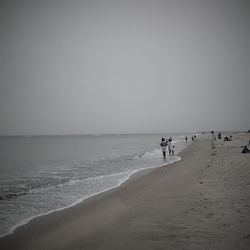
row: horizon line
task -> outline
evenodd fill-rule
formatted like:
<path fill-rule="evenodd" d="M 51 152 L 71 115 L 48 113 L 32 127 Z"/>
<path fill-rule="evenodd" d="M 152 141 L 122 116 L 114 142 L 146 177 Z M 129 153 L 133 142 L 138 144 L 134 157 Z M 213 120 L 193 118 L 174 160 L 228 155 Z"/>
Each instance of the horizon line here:
<path fill-rule="evenodd" d="M 115 133 L 78 133 L 52 134 L 9 134 L 3 135 L 5 134 L 0 134 L 0 137 L 32 137 L 51 136 L 94 136 L 113 135 L 139 135 L 162 134 L 162 135 L 167 134 L 185 134 L 205 133 L 210 133 L 211 130 L 201 130 L 203 131 L 190 132 L 192 131 L 180 132 L 141 132 Z M 225 132 L 229 133 L 240 132 L 244 132 L 248 133 L 248 131 L 236 130 L 213 130 L 216 132 Z"/>

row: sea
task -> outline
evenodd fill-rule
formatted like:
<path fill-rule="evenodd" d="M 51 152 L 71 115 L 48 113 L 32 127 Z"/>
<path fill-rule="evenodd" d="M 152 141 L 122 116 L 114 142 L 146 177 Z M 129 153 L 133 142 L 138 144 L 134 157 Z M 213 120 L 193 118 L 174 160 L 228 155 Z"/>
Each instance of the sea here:
<path fill-rule="evenodd" d="M 33 218 L 75 205 L 92 196 L 116 187 L 120 185 L 127 180 L 133 174 L 140 170 L 157 167 L 180 160 L 180 156 L 168 156 L 164 161 L 160 147 L 160 141 L 162 136 L 166 138 L 172 137 L 175 147 L 175 153 L 178 153 L 186 147 L 188 143 L 185 142 L 185 135 L 179 134 L 116 134 L 114 135 L 80 135 L 46 136 L 4 136 L 0 137 L 0 237 L 11 233 L 18 227 L 27 223 Z"/>

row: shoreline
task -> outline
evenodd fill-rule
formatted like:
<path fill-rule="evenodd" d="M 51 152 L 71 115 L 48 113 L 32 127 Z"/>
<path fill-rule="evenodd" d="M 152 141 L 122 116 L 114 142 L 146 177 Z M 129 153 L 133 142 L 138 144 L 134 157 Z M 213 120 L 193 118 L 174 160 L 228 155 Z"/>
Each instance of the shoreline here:
<path fill-rule="evenodd" d="M 158 166 L 154 166 L 131 171 L 131 174 L 120 180 L 119 180 L 118 184 L 109 188 L 107 188 L 101 191 L 77 200 L 73 203 L 67 206 L 56 209 L 45 213 L 32 216 L 29 217 L 15 225 L 11 227 L 9 232 L 0 236 L 0 240 L 11 235 L 21 228 L 29 224 L 31 221 L 39 218 L 45 216 L 62 211 L 66 209 L 69 209 L 80 204 L 85 202 L 89 199 L 102 194 L 104 193 L 120 187 L 130 180 L 132 178 L 136 178 L 137 175 L 140 176 L 149 172 L 154 170 L 154 169 L 163 167 L 172 164 L 182 159 L 179 155 L 182 151 L 186 149 L 187 146 L 177 154 L 174 156 L 179 158 L 178 159 L 169 161 L 169 162 Z M 119 173 L 116 175 L 122 174 L 124 173 Z"/>
<path fill-rule="evenodd" d="M 155 168 L 147 171 L 140 171 L 118 187 L 92 197 L 75 206 L 34 219 L 24 226 L 19 228 L 12 234 L 0 239 L 0 247 L 4 249 L 98 249 L 106 250 L 111 249 L 134 249 L 138 250 L 153 249 L 243 249 L 248 249 L 250 242 L 250 167 L 249 154 L 241 154 L 240 146 L 249 140 L 249 134 L 234 134 L 233 142 L 216 141 L 216 149 L 211 149 L 208 139 L 199 139 L 187 147 L 181 152 L 182 160 L 169 165 Z"/>

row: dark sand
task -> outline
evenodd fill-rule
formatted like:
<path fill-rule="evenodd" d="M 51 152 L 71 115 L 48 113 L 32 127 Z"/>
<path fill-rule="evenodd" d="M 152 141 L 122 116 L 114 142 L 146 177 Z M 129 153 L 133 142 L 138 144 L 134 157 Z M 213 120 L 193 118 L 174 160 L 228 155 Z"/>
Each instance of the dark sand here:
<path fill-rule="evenodd" d="M 216 141 L 216 149 L 211 149 L 208 139 L 199 139 L 181 153 L 182 160 L 173 164 L 135 175 L 127 182 L 120 187 L 91 198 L 76 206 L 35 219 L 26 225 L 17 229 L 14 234 L 0 239 L 0 249 L 4 250 L 11 249 L 31 249 L 35 250 L 66 249 L 74 250 L 79 249 L 90 250 L 95 249 L 116 250 L 178 249 L 182 250 L 189 249 L 218 249 L 223 250 L 250 249 L 250 154 L 241 154 L 241 145 L 245 145 L 249 138 L 249 134 L 238 133 L 233 135 L 233 141 L 228 142 Z"/>

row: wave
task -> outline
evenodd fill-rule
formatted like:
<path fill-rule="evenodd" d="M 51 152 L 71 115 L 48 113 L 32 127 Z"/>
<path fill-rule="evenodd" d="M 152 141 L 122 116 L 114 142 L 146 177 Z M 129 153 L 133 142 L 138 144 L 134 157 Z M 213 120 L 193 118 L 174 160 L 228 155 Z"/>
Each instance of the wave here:
<path fill-rule="evenodd" d="M 29 189 L 24 190 L 26 191 L 9 192 L 5 194 L 0 195 L 0 201 L 6 200 L 10 200 L 18 197 L 21 196 L 29 194 L 38 193 L 54 189 L 66 186 L 69 186 L 74 185 L 81 182 L 95 180 L 106 178 L 108 178 L 118 176 L 122 174 L 126 174 L 129 172 L 116 173 L 110 174 L 106 174 L 106 176 L 104 172 L 86 172 L 84 173 L 94 174 L 98 174 L 98 176 L 86 178 L 78 179 L 73 179 L 73 178 L 60 183 L 54 184 L 49 184 L 46 186 Z"/>
<path fill-rule="evenodd" d="M 177 156 L 174 156 L 170 158 L 168 162 L 165 162 L 159 166 L 153 166 L 142 168 L 135 170 L 127 171 L 119 173 L 116 173 L 108 175 L 103 175 L 95 177 L 91 177 L 86 179 L 76 180 L 70 179 L 72 180 L 68 181 L 67 185 L 74 185 L 82 181 L 88 181 L 102 179 L 116 177 L 116 184 L 114 184 L 109 187 L 97 192 L 95 192 L 91 194 L 78 199 L 72 203 L 66 206 L 43 213 L 37 215 L 33 215 L 23 220 L 19 223 L 14 226 L 12 226 L 8 232 L 4 234 L 0 235 L 0 237 L 3 237 L 9 234 L 11 234 L 18 228 L 30 222 L 32 219 L 46 215 L 69 208 L 78 204 L 89 198 L 100 194 L 120 186 L 125 182 L 134 174 L 140 171 L 142 171 L 146 169 L 150 169 L 164 166 L 175 162 L 181 160 L 181 157 Z M 147 156 L 149 152 L 148 152 L 144 154 Z"/>
<path fill-rule="evenodd" d="M 103 171 L 94 171 L 92 169 L 93 166 L 110 166 L 122 162 L 131 161 L 137 159 L 160 157 L 161 153 L 160 149 L 155 149 L 155 150 L 144 152 L 140 154 L 136 155 L 132 154 L 111 159 L 103 159 L 89 162 L 86 167 L 93 171 L 90 171 L 86 171 L 78 170 L 77 174 L 72 176 L 74 178 L 69 178 L 61 175 L 67 172 L 73 172 L 74 168 L 72 164 L 65 163 L 59 164 L 54 164 L 58 167 L 62 167 L 63 168 L 50 172 L 54 175 L 50 176 L 50 180 L 43 181 L 44 176 L 39 177 L 26 177 L 19 181 L 26 182 L 25 186 L 21 185 L 15 186 L 15 189 L 19 186 L 18 190 L 11 190 L 10 191 L 0 195 L 0 201 L 14 199 L 20 196 L 34 193 L 38 193 L 53 189 L 59 188 L 68 185 L 73 185 L 85 181 L 96 180 L 104 178 L 108 178 L 112 176 L 118 176 L 127 172 L 109 173 L 109 170 Z M 78 178 L 80 173 L 84 177 Z M 80 162 L 79 166 L 85 168 Z M 37 186 L 40 181 L 42 182 Z M 90 175 L 90 177 L 86 177 Z M 36 187 L 32 186 L 35 185 Z"/>

